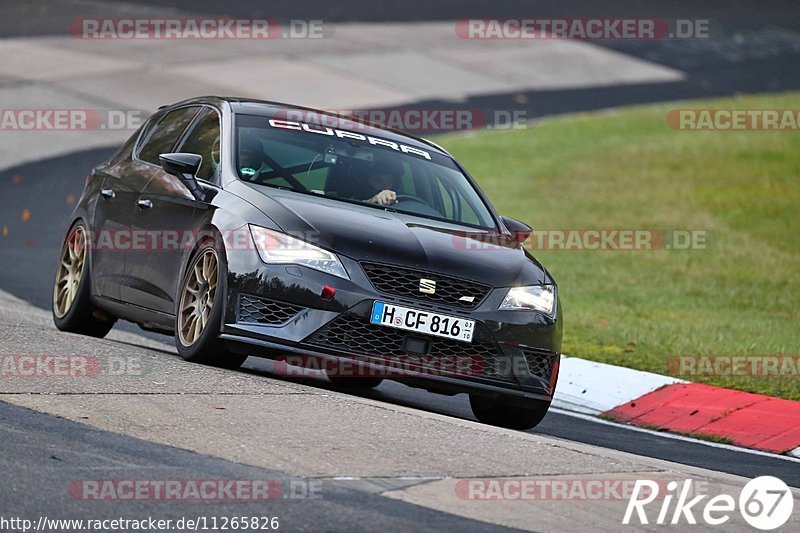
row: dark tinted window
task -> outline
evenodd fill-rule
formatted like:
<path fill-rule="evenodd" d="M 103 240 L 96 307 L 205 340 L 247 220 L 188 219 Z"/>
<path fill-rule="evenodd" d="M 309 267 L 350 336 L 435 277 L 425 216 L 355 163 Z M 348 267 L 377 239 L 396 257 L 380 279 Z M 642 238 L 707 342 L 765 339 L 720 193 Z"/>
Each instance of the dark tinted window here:
<path fill-rule="evenodd" d="M 157 124 L 139 153 L 139 158 L 145 161 L 159 165 L 158 156 L 162 153 L 167 153 L 171 152 L 175 144 L 180 136 L 200 108 L 194 107 L 177 109 L 169 113 Z"/>
<path fill-rule="evenodd" d="M 208 109 L 203 112 L 203 116 L 197 121 L 180 149 L 181 152 L 192 153 L 201 155 L 203 159 L 196 177 L 208 181 L 213 181 L 219 164 L 220 152 L 220 129 L 218 116 L 215 111 Z"/>
<path fill-rule="evenodd" d="M 487 229 L 495 227 L 490 211 L 476 190 L 452 159 L 409 139 L 413 145 L 383 138 L 380 131 L 367 131 L 351 121 L 342 120 L 343 130 L 335 127 L 339 125 L 333 117 L 328 125 L 310 124 L 258 116 L 236 115 L 236 161 L 239 177 L 247 182 L 350 202 L 356 202 L 428 218 Z M 378 196 L 386 191 L 393 192 L 396 201 L 380 204 Z"/>

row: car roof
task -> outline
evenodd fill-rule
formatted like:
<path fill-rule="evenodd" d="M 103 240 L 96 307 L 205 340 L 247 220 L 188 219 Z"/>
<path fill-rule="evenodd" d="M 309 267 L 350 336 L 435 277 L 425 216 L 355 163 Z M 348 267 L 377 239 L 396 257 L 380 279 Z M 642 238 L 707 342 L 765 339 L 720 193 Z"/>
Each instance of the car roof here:
<path fill-rule="evenodd" d="M 284 119 L 313 124 L 318 124 L 322 121 L 323 125 L 346 130 L 355 130 L 362 134 L 375 136 L 417 147 L 431 148 L 448 157 L 453 158 L 445 149 L 429 140 L 398 130 L 342 114 L 313 108 L 278 102 L 238 97 L 205 96 L 182 101 L 166 107 L 190 104 L 211 104 L 219 107 L 223 102 L 228 104 L 234 114 L 260 115 L 266 117 L 280 116 Z"/>

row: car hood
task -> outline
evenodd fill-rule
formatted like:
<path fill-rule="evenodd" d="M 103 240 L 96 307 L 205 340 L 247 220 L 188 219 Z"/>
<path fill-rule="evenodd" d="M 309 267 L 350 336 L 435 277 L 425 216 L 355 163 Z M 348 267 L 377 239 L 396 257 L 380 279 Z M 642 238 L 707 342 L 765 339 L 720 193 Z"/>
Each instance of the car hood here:
<path fill-rule="evenodd" d="M 261 210 L 284 231 L 317 245 L 358 261 L 371 261 L 430 271 L 485 283 L 497 287 L 544 283 L 547 276 L 542 265 L 521 249 L 494 245 L 485 243 L 493 234 L 447 223 L 406 214 L 325 198 L 284 191 L 253 184 L 243 184 L 258 194 L 249 196 L 248 200 Z"/>

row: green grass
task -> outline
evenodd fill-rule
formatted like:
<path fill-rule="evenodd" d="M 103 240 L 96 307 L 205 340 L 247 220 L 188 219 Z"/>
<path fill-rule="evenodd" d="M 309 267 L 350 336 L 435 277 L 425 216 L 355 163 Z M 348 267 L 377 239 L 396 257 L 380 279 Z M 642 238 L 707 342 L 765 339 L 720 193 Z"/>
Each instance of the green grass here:
<path fill-rule="evenodd" d="M 503 214 L 525 221 L 538 229 L 685 229 L 709 231 L 713 243 L 706 250 L 610 251 L 533 251 L 558 281 L 564 314 L 564 354 L 666 374 L 669 359 L 676 356 L 800 355 L 800 132 L 678 131 L 668 128 L 665 115 L 672 108 L 800 109 L 800 92 L 628 108 L 619 110 L 546 119 L 523 130 L 488 131 L 442 136 L 436 139 L 468 168 Z M 800 376 L 779 377 L 687 377 L 691 380 L 800 400 Z"/>
<path fill-rule="evenodd" d="M 720 444 L 735 445 L 734 441 L 729 438 L 720 436 L 701 433 L 680 433 L 689 437 L 700 440 L 703 440 Z"/>

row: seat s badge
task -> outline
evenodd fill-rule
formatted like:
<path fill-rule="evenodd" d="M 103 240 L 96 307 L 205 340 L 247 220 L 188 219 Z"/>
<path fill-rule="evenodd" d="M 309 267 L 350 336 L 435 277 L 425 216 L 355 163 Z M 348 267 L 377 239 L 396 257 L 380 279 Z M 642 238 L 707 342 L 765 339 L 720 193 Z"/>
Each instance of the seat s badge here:
<path fill-rule="evenodd" d="M 419 292 L 425 294 L 434 294 L 436 289 L 436 282 L 433 280 L 422 278 L 419 283 Z"/>

